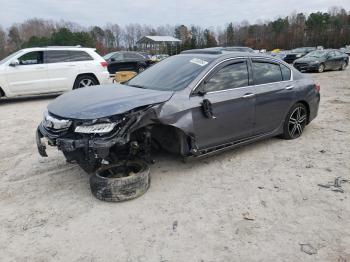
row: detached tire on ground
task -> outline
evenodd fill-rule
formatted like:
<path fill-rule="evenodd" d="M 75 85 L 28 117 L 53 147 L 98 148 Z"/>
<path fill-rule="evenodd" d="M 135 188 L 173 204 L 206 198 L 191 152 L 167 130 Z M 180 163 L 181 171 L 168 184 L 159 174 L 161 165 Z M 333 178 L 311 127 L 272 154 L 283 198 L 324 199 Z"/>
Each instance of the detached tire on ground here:
<path fill-rule="evenodd" d="M 98 169 L 95 174 L 90 177 L 90 187 L 93 195 L 100 200 L 111 202 L 119 202 L 134 199 L 144 194 L 148 189 L 150 185 L 150 168 L 144 161 L 128 161 L 104 166 Z"/>

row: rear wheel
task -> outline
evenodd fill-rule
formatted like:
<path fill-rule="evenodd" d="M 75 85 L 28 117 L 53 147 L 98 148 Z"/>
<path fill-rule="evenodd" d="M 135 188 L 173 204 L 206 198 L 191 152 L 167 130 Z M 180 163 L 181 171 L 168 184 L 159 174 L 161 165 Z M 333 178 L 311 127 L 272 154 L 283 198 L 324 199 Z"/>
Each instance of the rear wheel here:
<path fill-rule="evenodd" d="M 146 68 L 145 67 L 141 65 L 141 66 L 138 67 L 137 72 L 139 73 L 143 72 Z"/>
<path fill-rule="evenodd" d="M 320 73 L 324 72 L 325 66 L 324 64 L 320 64 L 318 68 L 318 72 Z"/>
<path fill-rule="evenodd" d="M 74 83 L 73 89 L 76 89 L 86 87 L 97 85 L 98 84 L 97 79 L 89 75 L 81 75 L 83 76 L 78 76 Z"/>
<path fill-rule="evenodd" d="M 341 71 L 346 69 L 347 63 L 344 61 L 343 61 L 339 70 Z"/>
<path fill-rule="evenodd" d="M 308 114 L 305 105 L 304 105 L 300 103 L 296 103 L 290 110 L 286 117 L 284 124 L 284 128 L 282 136 L 282 138 L 287 139 L 294 139 L 300 137 L 306 125 L 307 121 Z"/>

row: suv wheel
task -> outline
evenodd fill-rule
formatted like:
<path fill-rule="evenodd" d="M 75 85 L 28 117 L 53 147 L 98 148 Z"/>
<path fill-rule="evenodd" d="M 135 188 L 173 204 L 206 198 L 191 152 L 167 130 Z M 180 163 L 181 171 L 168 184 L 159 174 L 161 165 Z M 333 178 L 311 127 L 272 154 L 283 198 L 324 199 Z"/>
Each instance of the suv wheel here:
<path fill-rule="evenodd" d="M 306 107 L 302 104 L 301 103 L 297 103 L 292 107 L 287 115 L 284 123 L 284 127 L 283 131 L 282 138 L 290 140 L 290 139 L 294 139 L 300 137 L 306 125 L 307 121 L 308 115 Z"/>
<path fill-rule="evenodd" d="M 93 86 L 98 84 L 96 79 L 94 77 L 87 75 L 83 75 L 76 78 L 73 88 L 74 89 L 82 88 L 84 87 Z"/>

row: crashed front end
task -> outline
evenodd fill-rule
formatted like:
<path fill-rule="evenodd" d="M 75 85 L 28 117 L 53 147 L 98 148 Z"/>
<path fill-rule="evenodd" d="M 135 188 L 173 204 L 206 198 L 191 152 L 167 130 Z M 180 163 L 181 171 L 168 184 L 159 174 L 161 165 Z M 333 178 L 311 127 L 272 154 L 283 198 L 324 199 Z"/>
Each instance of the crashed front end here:
<path fill-rule="evenodd" d="M 36 137 L 39 154 L 44 157 L 47 157 L 46 148 L 46 143 L 51 146 L 56 146 L 58 150 L 62 151 L 68 162 L 77 162 L 86 172 L 91 172 L 100 166 L 101 163 L 108 163 L 112 161 L 123 160 L 128 160 L 135 157 L 143 159 L 150 162 L 150 150 L 151 144 L 150 131 L 146 128 L 139 128 L 144 121 L 145 115 L 149 114 L 151 106 L 147 106 L 114 116 L 90 120 L 70 119 L 64 119 L 54 115 L 46 111 L 44 114 L 44 118 L 37 129 Z M 137 129 L 141 129 L 136 132 L 133 132 Z"/>

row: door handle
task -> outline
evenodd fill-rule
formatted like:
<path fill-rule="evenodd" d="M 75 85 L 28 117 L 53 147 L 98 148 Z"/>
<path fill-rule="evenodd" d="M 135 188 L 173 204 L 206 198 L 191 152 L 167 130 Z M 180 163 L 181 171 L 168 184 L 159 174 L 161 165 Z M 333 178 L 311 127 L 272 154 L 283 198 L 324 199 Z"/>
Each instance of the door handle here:
<path fill-rule="evenodd" d="M 244 98 L 251 98 L 255 96 L 256 95 L 252 93 L 248 93 L 242 96 Z"/>
<path fill-rule="evenodd" d="M 45 67 L 36 67 L 36 70 L 45 69 Z"/>
<path fill-rule="evenodd" d="M 284 89 L 289 90 L 290 90 L 294 88 L 295 87 L 291 85 L 289 86 L 288 86 Z"/>

